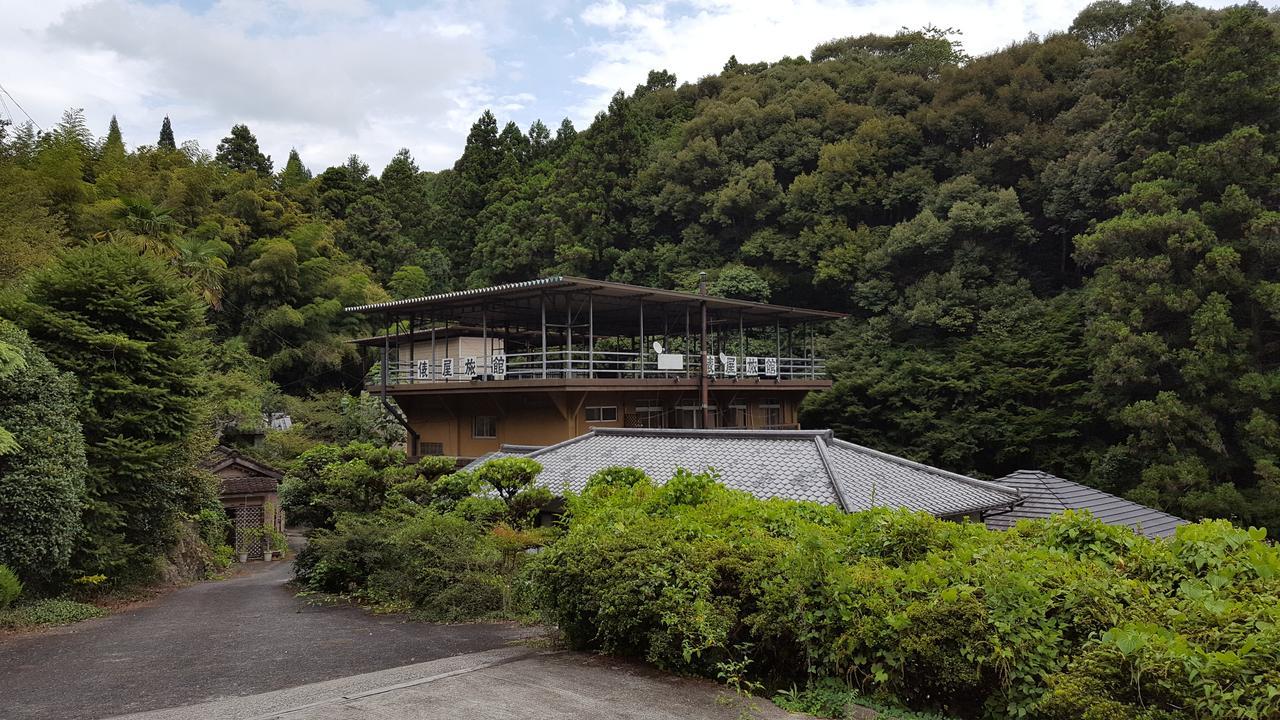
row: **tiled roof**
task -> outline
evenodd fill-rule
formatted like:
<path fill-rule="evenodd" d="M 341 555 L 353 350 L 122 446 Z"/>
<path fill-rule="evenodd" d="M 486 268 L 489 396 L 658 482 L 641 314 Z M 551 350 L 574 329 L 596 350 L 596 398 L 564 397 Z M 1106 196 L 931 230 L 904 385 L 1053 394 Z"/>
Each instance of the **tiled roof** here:
<path fill-rule="evenodd" d="M 282 478 L 283 474 L 279 470 L 246 457 L 234 449 L 219 444 L 200 465 L 205 469 L 215 473 L 219 473 L 233 467 L 239 468 L 249 474 L 260 475 L 273 478 Z"/>
<path fill-rule="evenodd" d="M 222 486 L 221 493 L 225 495 L 254 494 L 259 493 L 276 492 L 278 485 L 278 479 L 257 475 L 251 476 L 233 476 L 220 478 Z"/>
<path fill-rule="evenodd" d="M 1007 513 L 987 516 L 986 525 L 994 529 L 1008 529 L 1021 519 L 1044 518 L 1068 509 L 1087 510 L 1095 517 L 1108 524 L 1128 527 L 1148 537 L 1164 537 L 1173 535 L 1175 528 L 1187 522 L 1183 519 L 1111 494 L 1040 471 L 1020 470 L 995 482 L 1020 490 L 1027 502 Z"/>
<path fill-rule="evenodd" d="M 1015 491 L 833 439 L 832 431 L 669 430 L 596 428 L 583 436 L 527 454 L 544 466 L 537 483 L 555 492 L 581 491 L 592 474 L 609 465 L 639 467 L 658 482 L 666 481 L 679 467 L 698 473 L 714 468 L 725 485 L 759 497 L 813 501 L 854 511 L 877 507 L 901 507 L 926 511 L 939 516 L 952 516 L 1012 506 L 1021 500 Z"/>
<path fill-rule="evenodd" d="M 836 477 L 841 481 L 844 496 L 858 509 L 873 507 L 906 507 L 942 516 L 1009 507 L 1017 498 L 1004 487 L 915 462 L 833 438 L 826 450 Z"/>
<path fill-rule="evenodd" d="M 518 445 L 511 445 L 503 444 L 498 451 L 493 451 L 482 455 L 476 458 L 460 469 L 460 471 L 473 471 L 477 469 L 482 465 L 490 460 L 511 457 L 518 457 L 527 455 L 532 452 L 540 449 L 544 446 Z"/>

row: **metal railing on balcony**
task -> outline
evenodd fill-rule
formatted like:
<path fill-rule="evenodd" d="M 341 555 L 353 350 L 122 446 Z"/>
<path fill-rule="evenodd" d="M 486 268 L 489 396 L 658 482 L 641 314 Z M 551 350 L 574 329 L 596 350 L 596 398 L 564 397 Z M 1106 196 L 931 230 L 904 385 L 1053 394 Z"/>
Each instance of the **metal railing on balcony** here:
<path fill-rule="evenodd" d="M 631 352 L 571 350 L 465 357 L 446 357 L 391 361 L 387 366 L 388 385 L 447 383 L 471 383 L 508 380 L 569 379 L 667 379 L 698 377 L 701 370 L 699 356 L 642 354 Z M 773 379 L 786 380 L 826 378 L 825 360 L 821 358 L 797 357 L 770 358 L 766 357 L 719 356 L 708 358 L 708 376 L 718 379 Z M 373 383 L 381 383 L 380 369 L 375 368 L 368 379 Z"/>

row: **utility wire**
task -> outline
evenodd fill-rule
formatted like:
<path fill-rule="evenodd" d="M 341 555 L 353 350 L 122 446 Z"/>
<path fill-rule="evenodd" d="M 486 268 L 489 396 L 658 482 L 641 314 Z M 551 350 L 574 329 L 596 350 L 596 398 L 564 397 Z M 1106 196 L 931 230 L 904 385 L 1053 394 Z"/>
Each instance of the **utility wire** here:
<path fill-rule="evenodd" d="M 0 83 L 0 93 L 8 97 L 11 102 L 18 108 L 37 129 L 43 132 L 43 128 L 22 106 L 11 93 Z"/>

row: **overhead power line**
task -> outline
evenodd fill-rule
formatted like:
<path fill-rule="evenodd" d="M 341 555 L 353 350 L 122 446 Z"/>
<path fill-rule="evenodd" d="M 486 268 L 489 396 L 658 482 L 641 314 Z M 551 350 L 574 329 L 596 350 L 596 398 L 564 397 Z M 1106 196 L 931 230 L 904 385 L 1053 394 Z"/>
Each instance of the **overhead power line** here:
<path fill-rule="evenodd" d="M 36 121 L 34 119 L 8 90 L 0 83 L 0 93 L 8 97 L 11 102 L 18 108 L 37 129 L 43 132 L 42 126 Z"/>

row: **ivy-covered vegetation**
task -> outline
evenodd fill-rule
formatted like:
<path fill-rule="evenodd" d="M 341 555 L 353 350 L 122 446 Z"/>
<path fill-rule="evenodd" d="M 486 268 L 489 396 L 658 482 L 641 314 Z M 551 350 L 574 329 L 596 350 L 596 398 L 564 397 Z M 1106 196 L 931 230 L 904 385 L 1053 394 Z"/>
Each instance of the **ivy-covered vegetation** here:
<path fill-rule="evenodd" d="M 1077 513 L 1024 523 L 1006 534 L 903 511 L 873 511 L 847 515 L 830 507 L 776 500 L 762 501 L 723 487 L 710 476 L 681 473 L 660 487 L 634 474 L 594 478 L 582 495 L 568 498 L 567 531 L 529 567 L 528 582 L 547 620 L 556 624 L 574 647 L 637 655 L 668 669 L 716 677 L 726 667 L 744 668 L 752 684 L 782 690 L 784 705 L 826 707 L 838 699 L 864 697 L 965 718 L 1270 718 L 1280 711 L 1280 554 L 1260 530 L 1244 530 L 1218 520 L 1183 527 L 1172 540 L 1150 540 Z"/>

